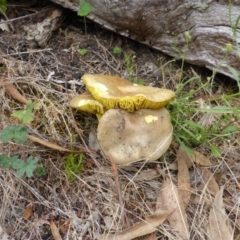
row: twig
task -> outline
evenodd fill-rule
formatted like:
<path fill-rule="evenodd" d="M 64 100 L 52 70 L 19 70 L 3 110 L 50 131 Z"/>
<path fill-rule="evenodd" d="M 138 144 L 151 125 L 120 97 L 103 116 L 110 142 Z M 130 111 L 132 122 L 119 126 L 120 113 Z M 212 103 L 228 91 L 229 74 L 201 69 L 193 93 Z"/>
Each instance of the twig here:
<path fill-rule="evenodd" d="M 47 8 L 42 10 L 38 12 L 27 15 L 26 15 L 19 17 L 11 19 L 10 19 L 0 22 L 0 26 L 2 24 L 9 23 L 14 21 L 18 21 L 18 20 L 34 16 L 40 13 L 42 13 L 51 9 L 53 7 L 49 7 Z"/>
<path fill-rule="evenodd" d="M 14 56 L 24 54 L 28 54 L 40 52 L 47 51 L 51 51 L 52 49 L 51 48 L 47 48 L 47 49 L 32 50 L 29 50 L 25 52 L 20 52 L 8 54 L 2 55 L 0 55 L 2 57 Z"/>
<path fill-rule="evenodd" d="M 116 164 L 111 156 L 107 157 L 109 158 L 111 164 L 112 170 L 115 180 L 116 184 L 116 188 L 119 202 L 121 210 L 121 219 L 124 227 L 130 227 L 130 225 L 127 216 L 125 212 L 124 203 L 121 192 L 121 188 L 119 180 L 118 170 Z"/>

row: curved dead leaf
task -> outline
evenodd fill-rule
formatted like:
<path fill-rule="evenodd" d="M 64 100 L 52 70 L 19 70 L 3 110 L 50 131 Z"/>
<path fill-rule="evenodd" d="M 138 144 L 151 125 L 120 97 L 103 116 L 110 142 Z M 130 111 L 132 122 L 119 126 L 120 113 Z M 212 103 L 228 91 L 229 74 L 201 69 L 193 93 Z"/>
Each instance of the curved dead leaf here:
<path fill-rule="evenodd" d="M 23 218 L 28 220 L 29 219 L 33 216 L 33 211 L 32 206 L 28 206 L 25 210 L 22 216 Z"/>
<path fill-rule="evenodd" d="M 29 135 L 28 134 L 28 139 L 34 142 L 36 142 L 46 147 L 50 148 L 54 150 L 65 152 L 79 152 L 77 151 L 72 151 L 70 150 L 59 146 L 54 143 L 46 141 L 42 139 L 35 136 Z"/>
<path fill-rule="evenodd" d="M 29 135 L 28 134 L 28 139 L 34 142 L 36 142 L 42 145 L 52 149 L 54 150 L 66 152 L 74 152 L 70 150 L 59 146 L 54 143 L 46 141 L 42 139 L 35 136 Z"/>
<path fill-rule="evenodd" d="M 157 207 L 158 209 L 167 210 L 175 210 L 168 218 L 168 220 L 172 228 L 178 231 L 179 235 L 182 239 L 189 239 L 189 228 L 188 224 L 187 217 L 182 199 L 177 188 L 172 181 L 168 178 L 167 178 L 160 191 L 157 200 Z"/>
<path fill-rule="evenodd" d="M 27 104 L 28 102 L 28 100 L 23 96 L 21 94 L 16 88 L 13 84 L 14 83 L 6 83 L 5 86 L 6 92 L 14 99 L 24 104 Z"/>
<path fill-rule="evenodd" d="M 229 220 L 227 216 L 224 208 L 222 196 L 223 194 L 223 187 L 221 187 L 221 189 L 217 192 L 212 209 L 210 210 L 209 219 L 209 224 L 208 229 L 209 237 L 210 239 L 227 240 L 233 240 L 233 231 L 231 227 L 230 228 Z"/>
<path fill-rule="evenodd" d="M 91 153 L 89 152 L 94 153 L 95 153 L 95 151 L 91 149 L 83 147 L 84 146 L 77 146 L 77 148 L 81 149 L 78 151 L 70 150 L 57 145 L 57 144 L 47 141 L 32 135 L 28 135 L 28 139 L 32 141 L 40 144 L 51 149 L 63 152 L 77 153 L 84 152 Z"/>
<path fill-rule="evenodd" d="M 190 178 L 187 163 L 186 165 L 185 159 L 186 159 L 184 155 L 182 155 L 183 151 L 182 152 L 180 148 L 177 153 L 178 172 L 178 185 L 179 193 L 184 204 L 185 207 L 185 209 L 188 204 L 191 196 Z"/>
<path fill-rule="evenodd" d="M 193 161 L 197 164 L 201 166 L 208 167 L 212 165 L 211 162 L 208 157 L 207 157 L 200 153 L 196 151 L 194 151 L 194 154 Z"/>
<path fill-rule="evenodd" d="M 219 191 L 219 187 L 212 172 L 211 172 L 206 168 L 201 167 L 202 177 L 204 181 L 204 186 L 202 187 L 209 189 L 207 190 L 215 196 Z"/>
<path fill-rule="evenodd" d="M 157 227 L 161 224 L 172 214 L 174 210 L 172 209 L 170 210 L 166 210 L 164 213 L 162 210 L 158 210 L 152 215 L 148 217 L 140 222 L 129 228 L 128 228 L 117 234 L 112 234 L 96 236 L 98 240 L 129 240 L 155 232 Z"/>
<path fill-rule="evenodd" d="M 208 157 L 207 157 L 200 153 L 196 151 L 192 154 L 187 153 L 182 147 L 179 147 L 177 154 L 178 159 L 179 158 L 183 158 L 184 159 L 187 166 L 189 168 L 195 163 L 201 166 L 208 167 L 212 165 L 211 162 Z"/>

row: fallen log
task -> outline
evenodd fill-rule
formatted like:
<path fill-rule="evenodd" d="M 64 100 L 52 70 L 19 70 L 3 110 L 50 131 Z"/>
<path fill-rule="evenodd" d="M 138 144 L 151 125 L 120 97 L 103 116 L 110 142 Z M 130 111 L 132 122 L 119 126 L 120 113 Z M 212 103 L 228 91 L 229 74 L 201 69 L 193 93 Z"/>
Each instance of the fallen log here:
<path fill-rule="evenodd" d="M 240 29 L 239 25 L 240 19 L 240 1 L 216 0 L 185 0 L 183 1 L 171 0 L 88 0 L 92 7 L 92 11 L 87 17 L 105 28 L 130 38 L 159 50 L 164 53 L 181 60 L 184 53 L 186 62 L 200 66 L 204 66 L 212 70 L 215 70 L 228 76 L 233 77 L 228 67 L 235 68 L 240 76 Z M 52 0 L 52 1 L 72 10 L 76 12 L 79 10 L 79 0 Z M 188 44 L 186 40 L 190 40 Z"/>

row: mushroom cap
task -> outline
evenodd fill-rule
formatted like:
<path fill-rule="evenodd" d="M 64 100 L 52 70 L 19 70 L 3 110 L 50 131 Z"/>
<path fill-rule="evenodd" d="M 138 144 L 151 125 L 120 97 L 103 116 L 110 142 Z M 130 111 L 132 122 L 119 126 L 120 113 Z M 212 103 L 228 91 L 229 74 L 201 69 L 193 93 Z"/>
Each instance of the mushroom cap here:
<path fill-rule="evenodd" d="M 102 115 L 104 113 L 104 109 L 103 105 L 96 100 L 94 98 L 91 93 L 88 91 L 76 96 L 70 101 L 70 105 L 72 108 L 76 108 L 76 109 L 91 113 L 96 114 Z"/>
<path fill-rule="evenodd" d="M 172 133 L 173 129 L 169 112 L 164 108 L 155 110 L 151 109 L 142 109 L 134 112 L 130 112 L 119 109 L 110 109 L 104 114 L 99 122 L 97 133 L 98 142 L 103 152 L 106 156 L 111 156 L 117 164 L 127 164 L 138 161 L 143 160 L 153 161 L 158 159 L 168 148 L 172 140 Z"/>
<path fill-rule="evenodd" d="M 124 110 L 133 111 L 144 108 L 151 109 L 158 109 L 163 107 L 176 96 L 173 91 L 166 89 L 157 88 L 149 86 L 143 86 L 136 84 L 134 84 L 124 79 L 117 76 L 91 74 L 87 74 L 82 77 L 82 80 L 86 86 L 89 91 L 91 92 L 95 99 L 99 101 L 102 105 L 108 109 L 117 108 L 126 109 Z"/>

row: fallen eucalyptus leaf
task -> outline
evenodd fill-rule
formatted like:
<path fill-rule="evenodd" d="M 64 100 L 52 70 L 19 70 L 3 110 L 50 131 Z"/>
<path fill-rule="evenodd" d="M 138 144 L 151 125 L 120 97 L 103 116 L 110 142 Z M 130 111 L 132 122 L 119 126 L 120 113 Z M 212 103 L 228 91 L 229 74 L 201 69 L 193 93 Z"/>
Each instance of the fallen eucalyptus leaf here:
<path fill-rule="evenodd" d="M 119 233 L 115 234 L 108 234 L 96 236 L 98 240 L 130 240 L 138 237 L 143 236 L 156 231 L 158 226 L 164 222 L 173 212 L 175 210 L 171 209 L 164 212 L 162 210 L 158 210 L 152 215 L 151 215 L 145 219 L 131 227 L 128 228 Z"/>

